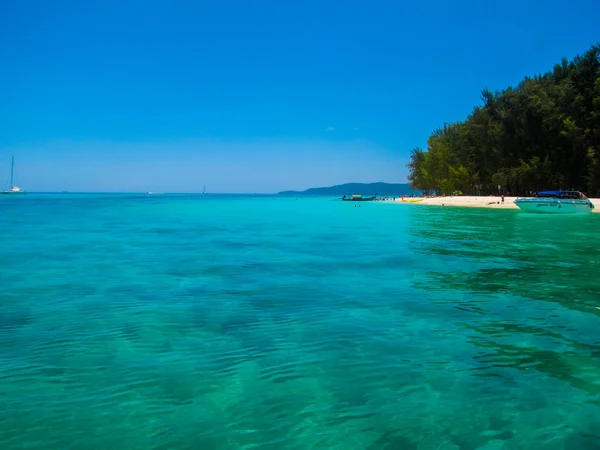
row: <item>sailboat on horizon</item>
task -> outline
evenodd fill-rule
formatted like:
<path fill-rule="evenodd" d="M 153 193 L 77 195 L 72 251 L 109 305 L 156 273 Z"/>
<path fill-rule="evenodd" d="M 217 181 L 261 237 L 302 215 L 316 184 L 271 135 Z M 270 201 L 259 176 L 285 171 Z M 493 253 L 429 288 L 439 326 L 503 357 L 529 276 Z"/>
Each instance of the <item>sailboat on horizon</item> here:
<path fill-rule="evenodd" d="M 19 187 L 15 186 L 13 181 L 14 177 L 14 155 L 12 158 L 11 168 L 11 172 L 9 189 L 7 190 L 0 191 L 0 194 L 25 194 L 26 192 L 22 189 Z"/>

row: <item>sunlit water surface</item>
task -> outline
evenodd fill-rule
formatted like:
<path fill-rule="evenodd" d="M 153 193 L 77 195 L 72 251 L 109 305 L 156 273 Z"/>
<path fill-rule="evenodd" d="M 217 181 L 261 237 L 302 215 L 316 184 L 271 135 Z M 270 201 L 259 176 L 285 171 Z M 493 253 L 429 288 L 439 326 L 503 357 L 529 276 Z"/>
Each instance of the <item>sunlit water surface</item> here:
<path fill-rule="evenodd" d="M 295 198 L 215 196 L 31 195 L 0 200 L 0 449 L 128 449 L 292 449 L 509 450 L 600 449 L 600 217 L 548 217 L 501 211 L 374 203 L 356 205 L 327 198 Z"/>

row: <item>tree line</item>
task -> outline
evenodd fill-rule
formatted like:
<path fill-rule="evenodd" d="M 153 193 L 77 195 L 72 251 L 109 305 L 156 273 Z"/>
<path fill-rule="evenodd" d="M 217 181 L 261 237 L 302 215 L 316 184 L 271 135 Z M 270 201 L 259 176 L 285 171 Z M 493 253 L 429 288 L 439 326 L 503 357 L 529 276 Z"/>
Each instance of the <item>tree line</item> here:
<path fill-rule="evenodd" d="M 500 92 L 482 91 L 483 106 L 476 106 L 464 122 L 452 123 L 434 131 L 427 141 L 427 151 L 418 148 L 411 151 L 408 182 L 413 188 L 445 195 L 462 193 L 466 194 L 483 195 L 503 193 L 511 195 L 526 195 L 546 189 L 573 189 L 586 192 L 590 196 L 600 196 L 600 45 L 593 45 L 585 54 L 570 61 L 565 58 L 549 72 L 532 77 L 526 77 L 515 87 L 510 87 Z"/>

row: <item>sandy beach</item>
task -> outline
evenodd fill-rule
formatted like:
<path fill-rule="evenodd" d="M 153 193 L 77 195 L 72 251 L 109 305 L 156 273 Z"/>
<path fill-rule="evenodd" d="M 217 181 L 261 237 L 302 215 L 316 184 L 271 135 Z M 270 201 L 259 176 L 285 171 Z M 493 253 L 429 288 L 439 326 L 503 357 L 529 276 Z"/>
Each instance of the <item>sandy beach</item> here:
<path fill-rule="evenodd" d="M 432 198 L 413 198 L 407 197 L 403 199 L 399 198 L 386 200 L 388 202 L 403 204 L 446 206 L 475 207 L 480 208 L 509 209 L 518 209 L 514 202 L 517 197 L 505 197 L 503 204 L 501 198 L 496 196 L 441 196 Z M 596 198 L 589 198 L 596 207 L 593 213 L 600 213 L 600 199 Z"/>

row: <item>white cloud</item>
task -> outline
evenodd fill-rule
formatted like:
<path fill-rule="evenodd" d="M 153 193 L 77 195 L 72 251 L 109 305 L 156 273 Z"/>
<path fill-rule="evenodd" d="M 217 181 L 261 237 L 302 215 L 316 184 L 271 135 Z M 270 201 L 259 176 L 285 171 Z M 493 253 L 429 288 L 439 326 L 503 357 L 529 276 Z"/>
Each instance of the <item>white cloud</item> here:
<path fill-rule="evenodd" d="M 335 130 L 335 127 L 331 126 L 328 126 L 326 129 L 326 131 L 330 132 Z"/>

